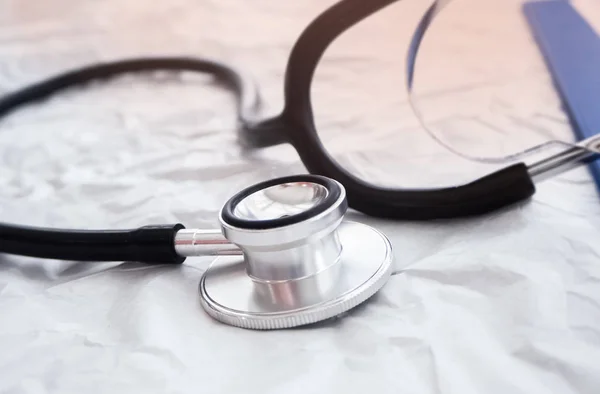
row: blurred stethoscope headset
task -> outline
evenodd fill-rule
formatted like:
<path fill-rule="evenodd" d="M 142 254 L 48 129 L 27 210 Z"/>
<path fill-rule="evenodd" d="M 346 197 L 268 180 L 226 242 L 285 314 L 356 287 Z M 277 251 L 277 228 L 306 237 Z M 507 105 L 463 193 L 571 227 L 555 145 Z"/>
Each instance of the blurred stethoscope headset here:
<path fill-rule="evenodd" d="M 220 62 L 194 58 L 144 58 L 97 64 L 67 72 L 24 88 L 0 98 L 0 117 L 23 105 L 44 99 L 64 89 L 126 73 L 157 70 L 192 71 L 212 74 L 236 94 L 240 144 L 250 150 L 288 143 L 295 148 L 310 175 L 297 175 L 266 181 L 242 190 L 225 203 L 219 215 L 221 230 L 186 229 L 182 224 L 153 225 L 131 230 L 69 230 L 30 227 L 0 223 L 0 252 L 40 258 L 86 261 L 135 261 L 153 264 L 181 264 L 188 256 L 219 256 L 204 273 L 199 289 L 202 306 L 211 317 L 228 324 L 251 329 L 277 329 L 313 323 L 339 315 L 368 299 L 385 284 L 392 271 L 392 250 L 389 240 L 380 232 L 366 225 L 342 220 L 348 207 L 368 215 L 391 219 L 420 220 L 457 218 L 484 214 L 529 198 L 535 193 L 534 181 L 595 160 L 600 156 L 600 139 L 591 139 L 568 145 L 566 149 L 531 165 L 516 163 L 469 183 L 453 187 L 411 190 L 374 186 L 349 173 L 329 156 L 319 140 L 312 116 L 310 89 L 314 72 L 324 51 L 344 31 L 397 0 L 342 0 L 322 13 L 304 30 L 291 51 L 285 76 L 285 105 L 280 115 L 265 120 L 258 118 L 259 98 L 254 85 L 233 68 Z M 448 1 L 436 1 L 423 16 L 413 37 L 407 60 L 407 86 L 411 91 L 418 48 L 430 24 Z"/>

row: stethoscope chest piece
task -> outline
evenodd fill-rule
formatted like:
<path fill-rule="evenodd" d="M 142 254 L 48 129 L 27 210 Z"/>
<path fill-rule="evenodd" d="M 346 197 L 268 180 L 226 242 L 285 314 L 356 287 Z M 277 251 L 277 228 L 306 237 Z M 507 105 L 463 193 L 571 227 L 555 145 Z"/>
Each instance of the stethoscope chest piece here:
<path fill-rule="evenodd" d="M 234 326 L 251 329 L 280 329 L 310 324 L 338 316 L 367 300 L 383 286 L 391 275 L 393 258 L 390 242 L 382 233 L 364 224 L 342 221 L 347 208 L 345 191 L 338 182 L 322 177 L 305 175 L 277 179 L 261 183 L 244 190 L 229 200 L 222 209 L 220 217 L 223 235 L 243 251 L 243 255 L 218 257 L 203 274 L 199 288 L 201 303 L 206 312 L 218 321 Z"/>

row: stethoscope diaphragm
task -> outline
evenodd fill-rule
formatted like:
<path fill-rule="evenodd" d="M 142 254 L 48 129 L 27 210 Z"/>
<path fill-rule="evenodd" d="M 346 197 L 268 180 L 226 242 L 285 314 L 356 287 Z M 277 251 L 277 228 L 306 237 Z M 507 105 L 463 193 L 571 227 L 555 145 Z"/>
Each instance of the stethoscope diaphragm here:
<path fill-rule="evenodd" d="M 391 275 L 393 256 L 390 242 L 382 233 L 364 224 L 342 221 L 347 209 L 346 195 L 343 186 L 336 181 L 323 177 L 308 175 L 302 175 L 271 180 L 248 188 L 233 196 L 223 207 L 220 218 L 223 235 L 242 250 L 243 254 L 217 257 L 203 275 L 199 287 L 201 303 L 205 311 L 218 321 L 234 326 L 251 329 L 278 329 L 310 324 L 338 316 L 367 300 L 383 286 Z"/>

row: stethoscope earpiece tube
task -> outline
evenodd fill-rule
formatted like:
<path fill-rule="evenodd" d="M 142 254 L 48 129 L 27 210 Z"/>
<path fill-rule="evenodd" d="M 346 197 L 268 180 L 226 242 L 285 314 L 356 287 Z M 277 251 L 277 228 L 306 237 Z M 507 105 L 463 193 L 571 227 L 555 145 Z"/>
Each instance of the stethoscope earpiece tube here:
<path fill-rule="evenodd" d="M 527 166 L 522 163 L 518 163 L 499 170 L 469 183 L 452 187 L 441 188 L 404 190 L 400 191 L 393 189 L 359 189 L 347 188 L 348 199 L 351 207 L 368 215 L 388 219 L 415 220 L 420 221 L 424 220 L 447 219 L 482 215 L 513 204 L 529 199 L 535 192 L 535 187 Z M 377 205 L 372 203 L 378 201 Z"/>
<path fill-rule="evenodd" d="M 177 233 L 185 227 L 181 224 L 146 226 L 129 230 L 108 230 L 88 231 L 50 229 L 0 224 L 0 252 L 10 254 L 49 259 L 102 262 L 107 261 L 132 261 L 150 264 L 180 264 L 186 259 L 175 252 L 174 240 Z"/>
<path fill-rule="evenodd" d="M 514 164 L 469 183 L 456 186 L 428 189 L 399 189 L 379 187 L 348 172 L 327 153 L 321 143 L 312 118 L 310 87 L 317 66 L 324 52 L 335 38 L 357 23 L 397 0 L 344 0 L 338 2 L 315 19 L 302 33 L 291 52 L 285 74 L 285 107 L 280 117 L 265 120 L 257 118 L 258 94 L 251 82 L 231 66 L 211 60 L 185 57 L 128 59 L 86 66 L 62 73 L 0 97 L 0 118 L 23 105 L 48 98 L 54 93 L 90 82 L 115 77 L 126 73 L 165 70 L 210 73 L 236 95 L 237 119 L 240 124 L 240 140 L 246 148 L 265 147 L 285 142 L 293 144 L 308 172 L 330 178 L 343 185 L 346 198 L 336 208 L 341 212 L 349 207 L 368 215 L 389 219 L 412 220 L 449 219 L 482 215 L 530 198 L 535 192 L 534 182 L 600 158 L 600 140 L 595 136 L 571 146 L 567 150 L 527 166 L 523 163 Z M 218 232 L 183 228 L 180 224 L 144 227 L 132 230 L 86 231 L 36 228 L 0 223 L 0 252 L 34 257 L 86 261 L 138 261 L 147 263 L 176 264 L 183 262 L 187 255 L 236 255 L 241 252 Z M 271 227 L 299 226 L 296 220 L 308 221 L 326 207 L 327 199 L 320 200 L 316 207 L 287 217 L 272 217 L 257 209 L 261 202 L 257 198 L 251 211 L 248 203 L 236 207 L 246 209 L 245 215 L 234 214 L 233 209 L 224 211 L 224 224 L 234 228 L 232 235 L 244 235 L 278 230 Z M 412 40 L 407 61 L 407 86 L 411 89 L 418 48 L 428 26 L 447 1 L 437 0 L 422 19 Z M 304 192 L 313 190 L 318 198 L 323 188 L 328 190 L 329 202 L 336 200 L 332 194 L 336 189 L 316 178 L 305 179 Z M 265 192 L 254 197 L 267 197 Z"/>
<path fill-rule="evenodd" d="M 118 60 L 113 62 L 101 63 L 74 69 L 54 76 L 8 94 L 0 98 L 0 116 L 4 116 L 24 105 L 44 100 L 61 91 L 77 86 L 81 86 L 97 80 L 104 80 L 130 73 L 135 73 L 155 71 L 187 71 L 211 74 L 227 87 L 235 93 L 238 100 L 238 117 L 250 115 L 251 109 L 257 106 L 258 95 L 251 83 L 247 80 L 236 70 L 223 63 L 201 58 L 179 57 L 158 57 L 156 58 L 138 58 Z"/>

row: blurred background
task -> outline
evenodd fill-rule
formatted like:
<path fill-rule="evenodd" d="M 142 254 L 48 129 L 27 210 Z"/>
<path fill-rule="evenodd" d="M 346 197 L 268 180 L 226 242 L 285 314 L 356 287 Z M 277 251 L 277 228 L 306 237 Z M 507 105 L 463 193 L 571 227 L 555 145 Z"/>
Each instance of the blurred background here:
<path fill-rule="evenodd" d="M 382 10 L 342 35 L 326 52 L 313 80 L 312 97 L 315 121 L 322 143 L 339 162 L 363 179 L 378 185 L 416 187 L 452 185 L 465 182 L 505 165 L 477 163 L 463 159 L 434 141 L 431 134 L 445 141 L 458 151 L 476 157 L 501 157 L 551 139 L 573 140 L 573 136 L 538 50 L 521 13 L 522 0 L 455 0 L 449 3 L 428 32 L 418 57 L 414 97 L 425 123 L 418 123 L 407 98 L 405 78 L 406 51 L 417 23 L 431 2 L 419 0 L 402 0 Z M 23 206 L 15 202 L 27 196 L 29 220 L 41 223 L 105 225 L 126 225 L 150 221 L 179 220 L 214 224 L 216 212 L 224 200 L 240 188 L 260 179 L 305 171 L 291 147 L 280 146 L 244 156 L 235 141 L 234 97 L 214 84 L 210 76 L 164 73 L 130 76 L 60 94 L 46 102 L 22 109 L 1 121 L 0 150 L 5 188 L 0 192 L 1 214 L 7 220 L 23 220 Z M 265 102 L 265 116 L 277 114 L 283 106 L 283 78 L 289 52 L 303 29 L 334 1 L 308 0 L 295 2 L 257 1 L 208 1 L 174 0 L 169 2 L 56 0 L 49 2 L 1 0 L 0 21 L 0 91 L 7 92 L 69 68 L 97 62 L 129 57 L 178 55 L 206 57 L 229 62 L 256 78 Z M 600 19 L 593 0 L 576 1 L 578 9 L 597 27 Z M 565 176 L 572 182 L 583 181 L 587 175 L 582 169 Z M 106 215 L 89 215 L 100 206 Z M 203 201 L 200 209 L 187 201 Z"/>

